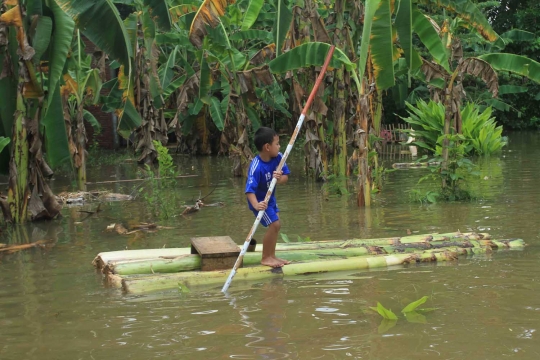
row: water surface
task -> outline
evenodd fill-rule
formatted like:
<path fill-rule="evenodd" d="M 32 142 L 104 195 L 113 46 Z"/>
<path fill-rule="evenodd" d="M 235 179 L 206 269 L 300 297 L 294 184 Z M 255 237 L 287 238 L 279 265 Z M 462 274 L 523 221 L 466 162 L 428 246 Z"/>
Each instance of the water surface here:
<path fill-rule="evenodd" d="M 510 134 L 510 143 L 501 156 L 481 162 L 482 179 L 475 188 L 481 199 L 470 202 L 424 206 L 410 202 L 407 193 L 422 174 L 422 170 L 397 171 L 390 174 L 388 182 L 371 209 L 357 209 L 353 197 L 329 195 L 302 174 L 303 160 L 297 151 L 291 156 L 290 166 L 293 173 L 288 185 L 279 188 L 277 196 L 282 218 L 282 232 L 292 238 L 309 236 L 313 240 L 402 236 L 409 231 L 415 233 L 462 231 L 488 232 L 498 238 L 523 238 L 529 245 L 525 251 L 509 251 L 450 263 L 432 264 L 286 280 L 270 280 L 251 283 L 233 282 L 228 296 L 222 296 L 219 288 L 182 294 L 176 291 L 149 296 L 122 295 L 118 290 L 106 287 L 90 263 L 98 252 L 114 250 L 188 246 L 190 238 L 196 236 L 229 235 L 238 243 L 242 243 L 254 219 L 245 204 L 243 180 L 231 178 L 228 158 L 176 158 L 182 173 L 199 176 L 179 180 L 176 190 L 162 206 L 169 206 L 172 218 L 157 218 L 143 200 L 104 203 L 104 212 L 88 217 L 77 208 L 64 209 L 62 220 L 3 230 L 0 243 L 29 242 L 44 239 L 54 241 L 49 247 L 0 256 L 0 359 L 155 359 L 159 358 L 202 359 L 539 359 L 540 350 L 537 331 L 540 326 L 540 271 L 538 267 L 540 235 L 537 224 L 540 217 L 538 176 L 540 172 L 540 136 L 536 133 Z M 425 295 L 430 297 L 424 306 L 437 309 L 425 315 L 425 323 L 409 323 L 403 317 L 391 328 L 368 308 L 379 302 L 397 313 L 407 304 Z M 89 181 L 136 177 L 137 165 L 126 163 L 119 166 L 104 166 L 88 171 Z M 108 224 L 121 223 L 125 226 L 152 221 L 175 229 L 123 236 L 105 230 Z M 225 207 L 207 208 L 191 216 L 181 216 L 182 206 L 215 189 L 206 202 L 225 202 Z M 116 192 L 136 193 L 136 183 L 115 183 L 91 186 Z M 58 177 L 53 183 L 55 193 L 69 189 L 69 179 Z M 84 210 L 94 209 L 96 204 L 89 204 Z"/>

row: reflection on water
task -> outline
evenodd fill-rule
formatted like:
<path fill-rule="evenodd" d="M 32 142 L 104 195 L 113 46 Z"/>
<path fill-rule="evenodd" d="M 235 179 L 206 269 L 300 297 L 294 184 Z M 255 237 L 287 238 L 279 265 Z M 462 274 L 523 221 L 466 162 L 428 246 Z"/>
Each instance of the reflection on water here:
<path fill-rule="evenodd" d="M 100 275 L 93 270 L 90 262 L 98 252 L 125 249 L 187 246 L 192 236 L 229 235 L 240 244 L 254 221 L 246 207 L 242 179 L 231 179 L 228 158 L 177 158 L 183 173 L 200 176 L 178 181 L 177 196 L 181 199 L 173 216 L 158 223 L 175 229 L 122 236 L 105 230 L 110 223 L 122 223 L 126 226 L 154 220 L 143 202 L 107 203 L 101 212 L 88 218 L 76 208 L 66 209 L 62 220 L 6 230 L 1 236 L 0 243 L 26 243 L 48 239 L 47 246 L 0 257 L 0 359 L 100 359 L 104 358 L 259 359 L 433 359 L 498 359 L 502 358 L 535 359 L 539 357 L 538 326 L 540 320 L 540 273 L 538 269 L 540 234 L 536 221 L 540 218 L 538 175 L 540 171 L 540 137 L 536 134 L 510 134 L 510 145 L 500 157 L 483 160 L 480 165 L 481 179 L 472 186 L 480 198 L 474 202 L 423 206 L 409 202 L 406 191 L 415 185 L 423 170 L 396 171 L 391 174 L 387 185 L 371 209 L 357 209 L 353 199 L 322 194 L 321 184 L 313 183 L 302 175 L 302 160 L 299 153 L 293 154 L 290 163 L 293 174 L 288 185 L 278 189 L 278 200 L 282 215 L 282 231 L 292 238 L 298 235 L 316 240 L 358 237 L 384 237 L 436 231 L 487 231 L 499 238 L 524 238 L 530 246 L 524 251 L 511 251 L 461 260 L 457 263 L 425 264 L 366 272 L 344 273 L 250 283 L 234 282 L 227 297 L 221 294 L 218 288 L 184 294 L 175 292 L 146 296 L 127 296 L 104 286 Z M 136 177 L 137 168 L 132 163 L 89 170 L 88 177 L 94 181 Z M 437 309 L 424 315 L 426 321 L 409 322 L 399 311 L 406 305 L 426 295 L 430 297 L 424 307 Z M 182 206 L 213 190 L 208 202 L 226 202 L 224 208 L 205 208 L 193 216 L 181 216 Z M 382 323 L 379 315 L 370 309 L 379 301 L 401 318 L 394 324 Z M 98 188 L 129 194 L 137 184 L 113 183 Z M 69 179 L 57 178 L 53 185 L 56 192 L 68 190 Z"/>

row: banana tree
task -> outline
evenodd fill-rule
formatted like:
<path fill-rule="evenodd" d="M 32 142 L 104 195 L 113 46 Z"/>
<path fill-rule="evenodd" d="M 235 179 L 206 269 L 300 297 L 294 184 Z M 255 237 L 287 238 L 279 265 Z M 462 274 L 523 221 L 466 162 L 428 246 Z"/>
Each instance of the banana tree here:
<path fill-rule="evenodd" d="M 63 102 L 64 112 L 64 117 L 68 134 L 69 148 L 72 164 L 77 172 L 77 184 L 79 190 L 86 191 L 86 145 L 87 141 L 85 127 L 85 120 L 93 126 L 99 132 L 100 125 L 91 113 L 83 108 L 86 105 L 94 105 L 98 103 L 100 91 L 102 86 L 99 69 L 91 69 L 91 57 L 85 54 L 81 37 L 80 31 L 77 29 L 72 50 L 72 55 L 68 60 L 68 72 L 63 75 L 64 83 L 61 88 L 61 94 Z"/>
<path fill-rule="evenodd" d="M 228 154 L 233 160 L 233 175 L 240 176 L 245 175 L 249 162 L 253 156 L 249 143 L 250 131 L 259 127 L 263 119 L 264 110 L 272 109 L 288 116 L 286 96 L 265 64 L 275 56 L 274 36 L 270 31 L 250 29 L 262 8 L 271 10 L 271 5 L 258 1 L 250 1 L 245 15 L 236 7 L 227 7 L 228 2 L 210 1 L 203 1 L 194 12 L 191 7 L 195 2 L 191 1 L 189 7 L 185 2 L 170 9 L 178 19 L 180 30 L 189 30 L 189 40 L 195 49 L 189 57 L 196 59 L 187 66 L 185 59 L 183 66 L 186 71 L 187 79 L 178 91 L 177 104 L 177 111 L 173 124 L 182 130 L 182 137 L 197 136 L 199 144 L 199 152 L 205 153 L 211 151 L 208 139 L 211 133 L 218 139 L 218 153 Z"/>
<path fill-rule="evenodd" d="M 141 126 L 135 131 L 135 151 L 140 152 L 138 162 L 150 164 L 157 160 L 157 152 L 152 141 L 159 141 L 162 145 L 166 145 L 168 141 L 167 134 L 168 130 L 164 115 L 164 105 L 163 92 L 157 71 L 159 51 L 156 44 L 156 26 L 151 17 L 151 12 L 147 11 L 137 11 L 128 17 L 125 22 L 133 49 L 134 57 L 134 96 L 135 106 L 142 119 Z M 142 39 L 139 39 L 139 34 L 142 34 Z"/>
<path fill-rule="evenodd" d="M 142 94 L 153 85 L 157 85 L 155 72 L 151 71 L 143 74 L 136 68 L 137 60 L 144 63 L 149 62 L 148 66 L 151 70 L 154 63 L 152 57 L 154 53 L 152 28 L 156 26 L 165 31 L 170 30 L 170 16 L 167 4 L 165 0 L 122 1 L 123 4 L 131 5 L 140 10 L 142 14 L 136 13 L 137 18 L 129 17 L 124 24 L 112 0 L 55 0 L 67 14 L 72 17 L 76 25 L 87 38 L 120 64 L 117 77 L 104 85 L 115 97 L 110 95 L 105 101 L 104 109 L 114 111 L 119 118 L 118 133 L 128 139 L 133 131 L 143 126 L 143 119 L 141 115 L 156 114 L 160 118 L 159 111 L 145 111 Z M 143 51 L 135 52 L 139 50 L 136 31 L 140 28 L 138 15 L 141 15 L 145 25 L 143 30 L 145 42 Z M 149 101 L 154 102 L 160 96 L 161 88 L 152 87 Z M 150 125 L 145 121 L 145 129 L 140 132 L 147 134 L 153 131 L 154 127 L 150 119 Z M 155 150 L 140 149 L 143 154 L 155 154 Z M 138 138 L 146 139 L 144 135 Z M 145 82 L 147 75 L 149 80 Z M 141 102 L 143 106 L 138 107 Z"/>
<path fill-rule="evenodd" d="M 0 113 L 3 135 L 12 137 L 9 164 L 9 186 L 7 199 L 1 199 L 0 203 L 5 219 L 9 222 L 22 223 L 28 220 L 49 219 L 56 217 L 61 209 L 45 179 L 53 175 L 42 151 L 42 130 L 46 137 L 45 147 L 48 159 L 54 164 L 66 160 L 62 156 L 67 150 L 67 137 L 61 109 L 60 84 L 74 29 L 74 24 L 70 17 L 65 14 L 54 0 L 44 1 L 7 1 L 0 4 L 0 61 L 0 91 L 3 96 L 0 105 Z"/>
<path fill-rule="evenodd" d="M 470 22 L 466 22 L 459 17 L 450 21 L 444 18 L 443 23 L 440 27 L 433 19 L 429 19 L 429 24 L 425 26 L 425 39 L 430 39 L 430 44 L 435 44 L 445 52 L 447 56 L 440 57 L 447 60 L 438 62 L 423 60 L 419 77 L 428 83 L 432 90 L 432 97 L 437 101 L 442 100 L 445 106 L 445 115 L 443 148 L 442 152 L 443 160 L 442 166 L 444 171 L 448 158 L 448 138 L 452 131 L 461 133 L 461 120 L 460 113 L 462 100 L 466 95 L 464 85 L 465 76 L 469 75 L 480 79 L 485 83 L 488 90 L 495 99 L 498 95 L 499 89 L 497 71 L 505 71 L 528 77 L 537 83 L 540 79 L 538 75 L 539 63 L 525 57 L 512 54 L 496 53 L 485 54 L 477 57 L 463 58 L 464 51 L 460 40 L 456 35 L 460 27 L 470 28 Z M 478 25 L 472 29 L 488 40 L 493 40 L 504 45 L 504 40 L 496 35 L 490 28 Z M 478 16 L 475 22 L 481 22 Z M 469 7 L 472 14 L 476 13 Z M 425 17 L 422 21 L 429 18 Z"/>

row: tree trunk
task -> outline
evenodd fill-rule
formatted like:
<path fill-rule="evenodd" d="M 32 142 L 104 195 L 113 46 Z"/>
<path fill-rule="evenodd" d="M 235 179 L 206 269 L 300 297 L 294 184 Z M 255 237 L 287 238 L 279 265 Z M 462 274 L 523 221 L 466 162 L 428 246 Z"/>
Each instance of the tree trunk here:
<path fill-rule="evenodd" d="M 86 141 L 87 143 L 86 133 L 84 125 L 83 110 L 84 112 L 82 100 L 78 107 L 77 114 L 76 142 L 78 158 L 75 164 L 77 171 L 77 179 L 78 189 L 81 191 L 86 191 L 86 180 Z"/>
<path fill-rule="evenodd" d="M 333 157 L 333 174 L 339 177 L 343 177 L 346 175 L 347 165 L 346 129 L 346 106 L 345 89 L 344 72 L 343 67 L 335 70 L 334 89 L 334 102 L 333 106 L 334 110 L 333 145 L 332 153 Z"/>
<path fill-rule="evenodd" d="M 369 147 L 368 138 L 368 122 L 369 114 L 368 95 L 362 95 L 357 106 L 357 115 L 359 117 L 357 133 L 358 139 L 358 167 L 359 171 L 358 178 L 358 182 L 357 205 L 360 207 L 369 207 L 371 202 L 371 187 L 370 174 L 368 160 Z"/>
<path fill-rule="evenodd" d="M 9 166 L 9 180 L 8 201 L 10 212 L 10 218 L 6 218 L 6 222 L 23 223 L 27 221 L 27 210 L 29 198 L 28 173 L 29 155 L 27 134 L 26 127 L 26 107 L 23 99 L 22 92 L 23 82 L 20 81 L 17 96 L 17 107 L 13 129 L 11 156 Z"/>

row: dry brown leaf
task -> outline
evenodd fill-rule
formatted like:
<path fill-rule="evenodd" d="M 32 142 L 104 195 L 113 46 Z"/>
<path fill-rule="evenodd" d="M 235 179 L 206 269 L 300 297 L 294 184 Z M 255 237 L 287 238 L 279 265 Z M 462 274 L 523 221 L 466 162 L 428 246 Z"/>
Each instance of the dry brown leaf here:
<path fill-rule="evenodd" d="M 227 5 L 235 3 L 235 0 L 205 0 L 197 12 L 192 22 L 189 34 L 189 39 L 192 44 L 199 48 L 202 46 L 203 39 L 207 33 L 206 26 L 210 26 L 214 28 L 219 24 L 221 15 L 222 17 L 225 13 L 225 9 Z"/>

